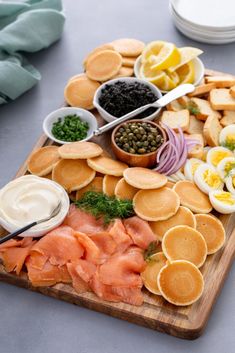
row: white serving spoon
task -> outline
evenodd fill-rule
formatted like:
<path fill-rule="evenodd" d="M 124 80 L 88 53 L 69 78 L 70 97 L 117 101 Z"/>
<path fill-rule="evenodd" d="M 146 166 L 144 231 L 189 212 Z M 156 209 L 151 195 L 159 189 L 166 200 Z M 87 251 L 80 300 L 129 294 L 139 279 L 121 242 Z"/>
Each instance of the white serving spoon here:
<path fill-rule="evenodd" d="M 93 131 L 93 136 L 98 136 L 107 131 L 113 128 L 123 122 L 141 113 L 147 109 L 152 107 L 155 108 L 161 108 L 165 106 L 174 100 L 194 91 L 195 87 L 194 85 L 190 84 L 182 84 L 177 87 L 166 94 L 154 102 L 143 106 L 138 108 L 111 122 Z M 147 120 L 145 117 L 145 121 Z"/>

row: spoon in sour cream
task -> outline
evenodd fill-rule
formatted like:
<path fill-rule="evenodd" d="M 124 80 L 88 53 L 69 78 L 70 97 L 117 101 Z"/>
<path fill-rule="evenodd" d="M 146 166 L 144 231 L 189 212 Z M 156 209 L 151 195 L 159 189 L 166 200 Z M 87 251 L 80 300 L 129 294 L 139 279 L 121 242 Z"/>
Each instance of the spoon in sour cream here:
<path fill-rule="evenodd" d="M 52 211 L 48 217 L 35 221 L 13 232 L 7 235 L 2 238 L 0 238 L 0 244 L 1 244 L 11 239 L 29 229 L 39 224 L 47 221 L 57 216 L 61 209 L 62 204 L 60 200 L 59 202 L 56 206 Z"/>

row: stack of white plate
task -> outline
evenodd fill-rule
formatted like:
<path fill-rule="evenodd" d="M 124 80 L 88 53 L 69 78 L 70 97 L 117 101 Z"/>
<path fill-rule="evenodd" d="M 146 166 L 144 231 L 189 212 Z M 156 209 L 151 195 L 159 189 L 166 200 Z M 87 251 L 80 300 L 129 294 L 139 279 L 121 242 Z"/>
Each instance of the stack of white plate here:
<path fill-rule="evenodd" d="M 170 10 L 176 27 L 185 35 L 190 38 L 201 42 L 213 44 L 221 44 L 230 43 L 235 41 L 235 0 L 170 0 Z"/>

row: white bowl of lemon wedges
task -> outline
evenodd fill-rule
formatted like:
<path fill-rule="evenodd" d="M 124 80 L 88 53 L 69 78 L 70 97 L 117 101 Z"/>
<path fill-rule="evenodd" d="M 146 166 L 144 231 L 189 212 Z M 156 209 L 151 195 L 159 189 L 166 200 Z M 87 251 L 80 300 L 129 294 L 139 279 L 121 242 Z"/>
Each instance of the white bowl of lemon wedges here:
<path fill-rule="evenodd" d="M 197 48 L 191 47 L 186 47 L 178 48 L 172 43 L 161 41 L 154 41 L 147 44 L 142 53 L 136 60 L 134 68 L 134 73 L 137 78 L 144 79 L 154 84 L 164 93 L 165 93 L 184 83 L 191 83 L 197 86 L 202 82 L 205 70 L 202 61 L 197 57 L 203 53 L 203 51 Z"/>

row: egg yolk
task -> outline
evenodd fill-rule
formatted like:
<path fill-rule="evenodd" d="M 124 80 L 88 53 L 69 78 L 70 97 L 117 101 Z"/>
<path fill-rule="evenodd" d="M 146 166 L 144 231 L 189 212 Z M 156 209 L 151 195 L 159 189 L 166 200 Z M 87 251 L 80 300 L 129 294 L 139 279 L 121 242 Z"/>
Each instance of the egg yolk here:
<path fill-rule="evenodd" d="M 235 134 L 228 134 L 226 137 L 226 142 L 231 143 L 235 143 Z"/>
<path fill-rule="evenodd" d="M 221 183 L 221 181 L 220 176 L 216 173 L 212 171 L 209 169 L 207 169 L 203 174 L 203 178 L 206 183 L 211 187 L 216 188 L 220 187 Z"/>
<path fill-rule="evenodd" d="M 232 198 L 231 193 L 227 192 L 224 192 L 220 193 L 216 195 L 213 196 L 219 201 L 225 204 L 232 205 L 234 205 L 235 204 L 235 200 Z"/>
<path fill-rule="evenodd" d="M 227 176 L 229 174 L 231 170 L 235 168 L 235 162 L 227 162 L 225 165 L 224 170 Z"/>
<path fill-rule="evenodd" d="M 191 166 L 191 170 L 193 177 L 198 167 L 201 163 L 200 162 L 196 162 L 192 164 Z"/>
<path fill-rule="evenodd" d="M 211 157 L 211 163 L 215 166 L 217 166 L 220 161 L 227 157 L 231 156 L 231 153 L 228 151 L 217 151 L 213 153 Z"/>

